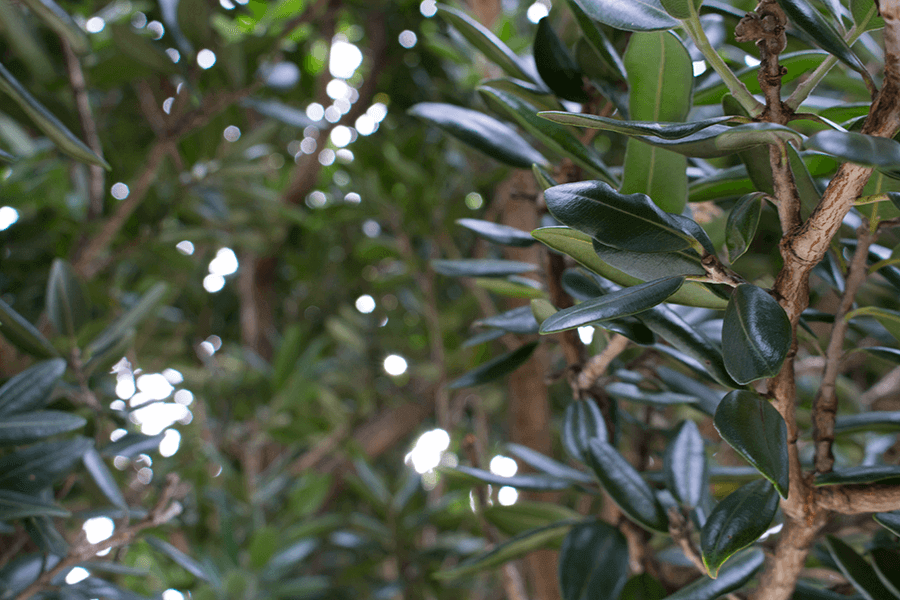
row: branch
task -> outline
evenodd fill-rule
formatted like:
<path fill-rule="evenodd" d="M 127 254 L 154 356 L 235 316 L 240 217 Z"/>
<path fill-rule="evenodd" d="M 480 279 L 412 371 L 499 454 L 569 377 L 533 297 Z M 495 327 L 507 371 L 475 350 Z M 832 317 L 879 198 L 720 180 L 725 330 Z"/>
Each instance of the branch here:
<path fill-rule="evenodd" d="M 820 507 L 827 510 L 847 515 L 892 511 L 900 508 L 900 485 L 876 484 L 822 486 L 817 488 L 817 502 Z"/>
<path fill-rule="evenodd" d="M 703 575 L 707 575 L 707 570 L 698 551 L 691 538 L 691 534 L 693 529 L 692 524 L 677 508 L 671 507 L 668 512 L 669 520 L 669 533 L 673 540 L 683 552 L 685 556 Z"/>
<path fill-rule="evenodd" d="M 620 334 L 614 334 L 607 345 L 600 354 L 595 355 L 585 364 L 578 376 L 576 393 L 578 397 L 582 397 L 586 391 L 590 390 L 604 373 L 614 359 L 622 353 L 628 347 L 630 340 Z"/>

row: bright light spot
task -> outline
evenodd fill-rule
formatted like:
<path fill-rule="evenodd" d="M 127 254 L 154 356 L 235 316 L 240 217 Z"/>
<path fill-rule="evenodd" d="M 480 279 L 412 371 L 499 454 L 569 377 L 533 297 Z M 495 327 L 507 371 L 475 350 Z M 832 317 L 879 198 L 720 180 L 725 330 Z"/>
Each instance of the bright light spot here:
<path fill-rule="evenodd" d="M 533 23 L 538 23 L 542 18 L 546 17 L 549 13 L 548 7 L 544 4 L 540 2 L 532 3 L 527 10 L 526 15 L 529 21 Z"/>
<path fill-rule="evenodd" d="M 111 402 L 110 405 L 110 409 L 114 411 L 121 412 L 125 410 L 127 406 L 122 400 L 118 399 Z"/>
<path fill-rule="evenodd" d="M 336 157 L 334 151 L 330 149 L 326 149 L 319 153 L 318 159 L 320 163 L 324 166 L 329 166 L 333 164 Z"/>
<path fill-rule="evenodd" d="M 162 374 L 158 373 L 140 375 L 137 379 L 137 386 L 138 390 L 149 397 L 154 400 L 164 400 L 175 390 L 169 382 Z"/>
<path fill-rule="evenodd" d="M 217 351 L 221 349 L 223 343 L 221 338 L 217 335 L 211 335 L 205 340 L 212 344 L 215 351 Z"/>
<path fill-rule="evenodd" d="M 340 119 L 342 115 L 341 111 L 335 106 L 329 106 L 325 111 L 324 115 L 326 120 L 331 123 L 337 123 Z"/>
<path fill-rule="evenodd" d="M 357 68 L 361 65 L 363 57 L 359 48 L 354 45 L 344 41 L 336 41 L 332 44 L 329 59 L 329 70 L 332 76 L 337 78 L 348 79 L 353 76 Z"/>
<path fill-rule="evenodd" d="M 491 459 L 489 468 L 491 473 L 504 477 L 512 477 L 517 473 L 518 465 L 514 459 L 501 455 L 497 455 Z"/>
<path fill-rule="evenodd" d="M 419 7 L 421 14 L 427 18 L 429 18 L 435 15 L 437 11 L 436 0 L 422 0 Z"/>
<path fill-rule="evenodd" d="M 338 162 L 345 164 L 349 164 L 353 162 L 354 158 L 353 152 L 345 148 L 337 150 L 335 154 Z"/>
<path fill-rule="evenodd" d="M 353 105 L 349 101 L 343 98 L 339 98 L 334 100 L 334 107 L 339 113 L 343 115 L 348 113 Z"/>
<path fill-rule="evenodd" d="M 215 274 L 211 274 L 204 277 L 203 282 L 203 287 L 210 293 L 215 293 L 221 290 L 225 286 L 225 281 L 223 277 Z"/>
<path fill-rule="evenodd" d="M 19 213 L 15 208 L 8 206 L 2 206 L 0 209 L 0 231 L 6 230 L 19 219 Z"/>
<path fill-rule="evenodd" d="M 364 314 L 369 314 L 373 312 L 376 306 L 374 298 L 370 295 L 366 294 L 361 296 L 357 298 L 355 303 L 356 309 L 360 312 Z"/>
<path fill-rule="evenodd" d="M 161 595 L 162 600 L 184 600 L 185 598 L 184 594 L 174 589 L 166 589 Z M 220 2 L 229 2 L 230 5 L 229 0 L 220 0 Z M 233 3 L 230 8 L 234 8 Z"/>
<path fill-rule="evenodd" d="M 155 20 L 147 24 L 147 29 L 152 32 L 154 39 L 159 40 L 164 35 L 165 31 L 163 24 L 160 22 Z"/>
<path fill-rule="evenodd" d="M 152 469 L 145 467 L 139 470 L 137 474 L 137 478 L 142 484 L 147 485 L 152 481 L 153 473 Z"/>
<path fill-rule="evenodd" d="M 372 116 L 367 114 L 364 114 L 357 118 L 355 123 L 355 127 L 359 134 L 365 136 L 371 135 L 373 133 L 378 129 L 378 124 Z"/>
<path fill-rule="evenodd" d="M 180 53 L 177 49 L 173 48 L 169 48 L 165 50 L 165 51 L 168 56 L 172 61 L 174 63 L 178 63 L 181 57 Z"/>
<path fill-rule="evenodd" d="M 386 105 L 378 101 L 367 109 L 366 113 L 373 118 L 376 122 L 380 123 L 387 116 L 388 110 Z"/>
<path fill-rule="evenodd" d="M 130 371 L 126 374 L 120 373 L 117 377 L 117 382 L 115 392 L 118 397 L 123 400 L 128 400 L 135 394 L 136 388 L 133 376 Z"/>
<path fill-rule="evenodd" d="M 123 470 L 127 468 L 130 464 L 130 459 L 124 456 L 116 456 L 113 460 L 113 465 L 119 470 Z"/>
<path fill-rule="evenodd" d="M 201 354 L 207 357 L 210 357 L 214 355 L 216 351 L 214 347 L 211 343 L 207 341 L 202 341 L 198 346 L 198 354 Z"/>
<path fill-rule="evenodd" d="M 95 544 L 101 542 L 112 536 L 115 528 L 114 522 L 109 517 L 98 517 L 89 519 L 84 523 L 83 527 L 88 543 Z"/>
<path fill-rule="evenodd" d="M 127 430 L 119 428 L 115 430 L 110 433 L 110 441 L 116 441 L 127 435 Z"/>
<path fill-rule="evenodd" d="M 264 75 L 266 85 L 279 90 L 286 90 L 295 86 L 298 82 L 300 78 L 300 70 L 298 66 L 291 62 L 284 61 L 264 67 L 262 71 Z"/>
<path fill-rule="evenodd" d="M 174 103 L 174 97 L 170 97 L 166 99 L 165 99 L 162 105 L 163 111 L 167 114 L 169 114 Z"/>
<path fill-rule="evenodd" d="M 137 12 L 132 15 L 131 24 L 134 28 L 139 29 L 144 28 L 147 24 L 147 19 L 146 15 L 142 12 Z"/>
<path fill-rule="evenodd" d="M 141 426 L 141 432 L 147 435 L 157 435 L 186 417 L 189 413 L 188 409 L 182 405 L 173 403 L 155 403 L 134 410 L 131 414 L 133 421 Z"/>
<path fill-rule="evenodd" d="M 235 7 L 234 3 L 231 2 L 231 0 L 219 0 L 220 6 L 225 9 L 228 10 L 233 10 Z M 163 594 L 164 600 L 170 600 L 172 599 L 166 598 L 165 597 L 165 593 Z"/>
<path fill-rule="evenodd" d="M 578 327 L 577 331 L 580 339 L 583 344 L 588 345 L 592 342 L 595 332 L 594 327 L 590 326 L 581 326 L 583 327 Z"/>
<path fill-rule="evenodd" d="M 192 255 L 195 250 L 194 245 L 191 241 L 183 240 L 176 245 L 176 249 L 180 251 L 183 255 Z"/>
<path fill-rule="evenodd" d="M 164 436 L 159 445 L 159 452 L 164 457 L 171 457 L 178 451 L 181 439 L 181 435 L 177 430 L 171 429 L 166 429 L 164 435 Z"/>
<path fill-rule="evenodd" d="M 175 392 L 174 399 L 175 402 L 184 406 L 189 406 L 193 402 L 194 398 L 193 393 L 186 389 L 182 389 Z"/>
<path fill-rule="evenodd" d="M 406 360 L 401 356 L 393 354 L 386 357 L 383 364 L 384 369 L 389 375 L 396 376 L 402 375 L 407 371 L 408 365 Z"/>
<path fill-rule="evenodd" d="M 103 18 L 95 16 L 88 19 L 85 25 L 85 28 L 88 33 L 98 33 L 102 31 L 105 27 L 105 22 Z"/>
<path fill-rule="evenodd" d="M 314 121 L 319 121 L 323 119 L 325 114 L 325 109 L 321 104 L 317 103 L 312 103 L 307 107 L 306 112 L 307 117 Z"/>
<path fill-rule="evenodd" d="M 316 151 L 318 145 L 316 139 L 309 137 L 305 137 L 300 144 L 300 149 L 302 153 L 307 154 L 311 154 Z"/>
<path fill-rule="evenodd" d="M 340 79 L 331 79 L 326 87 L 326 92 L 328 96 L 334 100 L 341 99 L 345 99 L 349 98 L 351 87 L 344 81 Z"/>
<path fill-rule="evenodd" d="M 224 139 L 229 142 L 234 142 L 238 140 L 241 136 L 241 132 L 239 128 L 233 125 L 230 125 L 224 129 L 223 134 Z"/>
<path fill-rule="evenodd" d="M 409 30 L 403 30 L 399 35 L 398 40 L 401 45 L 405 48 L 409 49 L 415 46 L 417 42 L 417 36 L 413 31 Z"/>
<path fill-rule="evenodd" d="M 307 196 L 306 200 L 306 204 L 311 208 L 320 208 L 326 205 L 328 200 L 327 196 L 321 191 L 317 190 L 312 192 Z"/>
<path fill-rule="evenodd" d="M 161 373 L 166 380 L 168 382 L 173 385 L 176 385 L 184 381 L 183 375 L 175 369 L 167 368 Z"/>
<path fill-rule="evenodd" d="M 692 65 L 693 67 L 693 74 L 695 77 L 700 75 L 707 71 L 707 63 L 703 60 L 698 61 L 693 61 Z"/>
<path fill-rule="evenodd" d="M 352 132 L 348 127 L 340 125 L 334 128 L 330 135 L 331 142 L 337 147 L 342 148 L 348 145 L 352 140 Z"/>
<path fill-rule="evenodd" d="M 412 450 L 406 455 L 405 460 L 406 464 L 411 463 L 417 473 L 422 474 L 431 471 L 441 464 L 442 454 L 449 448 L 450 438 L 447 432 L 442 429 L 435 429 L 424 433 L 420 436 Z"/>
<path fill-rule="evenodd" d="M 214 275 L 218 275 L 223 277 L 234 274 L 238 269 L 239 265 L 238 260 L 234 252 L 229 248 L 221 248 L 217 253 L 215 258 L 209 264 L 209 272 Z"/>
<path fill-rule="evenodd" d="M 483 205 L 483 197 L 479 193 L 475 192 L 471 192 L 465 196 L 465 203 L 468 208 L 472 210 L 476 210 L 480 209 Z"/>
<path fill-rule="evenodd" d="M 745 55 L 744 60 L 745 64 L 749 67 L 755 67 L 761 64 L 761 61 L 750 55 Z"/>
<path fill-rule="evenodd" d="M 361 196 L 354 192 L 348 192 L 344 198 L 345 202 L 353 204 L 359 204 L 361 201 Z"/>
<path fill-rule="evenodd" d="M 67 584 L 72 585 L 76 584 L 84 580 L 90 576 L 90 573 L 85 569 L 81 567 L 73 567 L 66 576 L 65 580 Z"/>
<path fill-rule="evenodd" d="M 201 49 L 197 54 L 197 63 L 201 68 L 205 70 L 211 68 L 215 64 L 216 60 L 216 56 L 214 52 L 208 49 Z"/>
<path fill-rule="evenodd" d="M 784 525 L 783 523 L 778 523 L 770 528 L 765 532 L 762 535 L 758 540 L 763 541 L 772 535 L 779 533 L 782 529 Z"/>
<path fill-rule="evenodd" d="M 365 235 L 370 238 L 374 238 L 381 234 L 381 228 L 378 222 L 371 219 L 367 219 L 363 224 L 362 230 Z"/>
<path fill-rule="evenodd" d="M 116 182 L 111 188 L 111 195 L 117 200 L 122 200 L 129 196 L 130 191 L 129 188 L 125 183 L 121 182 Z"/>
<path fill-rule="evenodd" d="M 333 177 L 333 181 L 336 185 L 340 187 L 344 187 L 350 184 L 351 180 L 350 175 L 346 171 L 340 170 L 335 173 Z"/>
<path fill-rule="evenodd" d="M 508 486 L 503 486 L 498 491 L 498 501 L 503 506 L 509 506 L 515 504 L 518 498 L 519 493 L 515 488 Z"/>

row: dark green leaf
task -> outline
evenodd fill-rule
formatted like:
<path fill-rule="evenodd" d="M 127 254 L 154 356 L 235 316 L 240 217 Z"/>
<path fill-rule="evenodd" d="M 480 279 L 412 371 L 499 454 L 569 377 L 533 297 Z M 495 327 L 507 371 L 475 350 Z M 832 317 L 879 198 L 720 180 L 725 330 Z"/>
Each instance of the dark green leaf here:
<path fill-rule="evenodd" d="M 29 536 L 44 554 L 51 554 L 59 556 L 65 556 L 69 551 L 69 545 L 63 536 L 56 528 L 54 524 L 53 519 L 47 516 L 36 516 L 27 518 L 24 523 L 25 529 Z"/>
<path fill-rule="evenodd" d="M 721 124 L 735 118 L 731 116 L 721 116 L 688 123 L 674 122 L 620 120 L 602 116 L 556 111 L 544 111 L 537 114 L 544 118 L 561 124 L 615 132 L 630 136 L 653 136 L 669 140 L 677 140 L 696 133 L 714 125 Z"/>
<path fill-rule="evenodd" d="M 38 443 L 6 455 L 0 458 L 0 488 L 13 490 L 24 493 L 36 493 L 71 473 L 80 459 L 92 446 L 92 442 L 89 438 L 79 437 L 71 440 Z"/>
<path fill-rule="evenodd" d="M 696 403 L 696 398 L 691 396 L 668 391 L 656 392 L 651 392 L 643 389 L 635 384 L 623 382 L 613 382 L 605 386 L 604 389 L 609 395 L 617 399 L 646 404 L 652 404 L 661 407 L 676 404 L 692 404 Z"/>
<path fill-rule="evenodd" d="M 891 169 L 900 168 L 900 144 L 892 139 L 877 137 L 854 132 L 846 132 L 831 130 L 826 130 L 809 137 L 804 144 L 805 148 L 831 155 L 843 160 L 867 166 Z"/>
<path fill-rule="evenodd" d="M 729 259 L 732 263 L 745 253 L 755 236 L 762 208 L 762 201 L 764 194 L 756 192 L 742 197 L 735 205 L 730 212 L 726 224 L 726 248 Z"/>
<path fill-rule="evenodd" d="M 571 54 L 553 30 L 548 17 L 544 17 L 538 23 L 533 48 L 534 59 L 537 70 L 544 82 L 559 97 L 576 102 L 587 102 L 589 98 L 588 94 L 584 91 L 581 71 Z"/>
<path fill-rule="evenodd" d="M 664 469 L 667 488 L 680 503 L 692 508 L 699 506 L 709 484 L 708 469 L 704 441 L 694 421 L 686 420 L 666 449 L 664 456 Z"/>
<path fill-rule="evenodd" d="M 547 160 L 510 126 L 490 116 L 477 111 L 448 104 L 427 102 L 417 104 L 409 109 L 408 113 L 434 125 L 493 158 L 511 166 L 523 169 L 532 169 L 532 164 L 547 165 Z"/>
<path fill-rule="evenodd" d="M 115 506 L 124 510 L 128 509 L 127 502 L 123 496 L 118 484 L 107 466 L 97 450 L 91 447 L 83 455 L 82 460 L 88 472 L 104 496 Z"/>
<path fill-rule="evenodd" d="M 448 385 L 450 389 L 455 389 L 474 386 L 506 376 L 514 371 L 527 361 L 537 345 L 537 341 L 526 344 L 515 350 L 491 360 L 468 372 Z"/>
<path fill-rule="evenodd" d="M 74 21 L 71 16 L 52 0 L 22 0 L 23 4 L 47 26 L 66 41 L 76 53 L 83 54 L 89 51 L 90 45 L 86 34 Z"/>
<path fill-rule="evenodd" d="M 626 539 L 618 529 L 600 521 L 589 521 L 574 525 L 564 539 L 559 558 L 559 578 L 562 600 L 601 600 L 618 597 L 628 577 L 628 545 Z"/>
<path fill-rule="evenodd" d="M 848 312 L 845 316 L 845 320 L 849 321 L 860 316 L 871 317 L 875 318 L 895 339 L 900 340 L 900 311 L 874 306 L 864 306 Z"/>
<path fill-rule="evenodd" d="M 301 130 L 307 127 L 316 124 L 306 114 L 302 109 L 293 107 L 275 100 L 266 100 L 255 98 L 246 98 L 240 102 L 241 106 L 253 109 L 258 113 L 264 116 L 272 118 L 284 124 L 295 127 Z"/>
<path fill-rule="evenodd" d="M 54 259 L 47 284 L 46 307 L 50 319 L 58 333 L 74 338 L 80 329 L 90 316 L 88 302 L 80 282 L 69 264 L 61 259 Z"/>
<path fill-rule="evenodd" d="M 688 375 L 661 365 L 656 370 L 657 375 L 662 383 L 674 391 L 695 397 L 697 401 L 696 407 L 711 416 L 713 415 L 725 392 L 711 389 L 708 385 Z"/>
<path fill-rule="evenodd" d="M 731 152 L 735 152 L 757 146 L 782 142 L 791 143 L 799 147 L 803 142 L 803 136 L 789 127 L 772 123 L 763 122 L 759 123 L 749 123 L 728 128 L 717 135 L 715 139 L 717 148 Z"/>
<path fill-rule="evenodd" d="M 877 513 L 873 516 L 875 521 L 890 531 L 895 535 L 900 536 L 900 510 L 896 511 Z"/>
<path fill-rule="evenodd" d="M 548 525 L 564 520 L 576 520 L 584 517 L 573 510 L 556 503 L 546 502 L 539 502 L 519 499 L 515 504 L 507 506 L 496 504 L 484 508 L 484 516 L 503 533 L 509 535 L 517 535 L 531 529 Z"/>
<path fill-rule="evenodd" d="M 790 600 L 847 600 L 848 596 L 826 589 L 813 585 L 802 580 L 798 580 L 793 594 Z"/>
<path fill-rule="evenodd" d="M 702 264 L 700 255 L 692 248 L 688 248 L 675 252 L 664 252 L 648 253 L 623 250 L 606 245 L 594 240 L 593 248 L 597 255 L 603 262 L 616 269 L 631 276 L 643 281 L 651 281 L 667 277 L 678 276 L 706 276 L 706 271 Z"/>
<path fill-rule="evenodd" d="M 477 219 L 463 218 L 455 222 L 473 231 L 478 235 L 494 243 L 504 245 L 518 247 L 527 247 L 531 245 L 536 241 L 529 232 L 523 231 L 510 226 Z"/>
<path fill-rule="evenodd" d="M 787 436 L 787 427 L 782 417 L 774 407 L 755 393 L 736 389 L 725 396 L 717 409 L 714 419 L 714 424 L 721 437 L 773 484 L 782 497 L 787 497 L 789 488 L 789 474 Z"/>
<path fill-rule="evenodd" d="M 787 315 L 778 303 L 762 289 L 750 284 L 743 284 L 735 288 L 725 312 L 722 334 L 723 355 L 728 373 L 741 385 L 760 379 L 777 375 L 790 348 L 792 340 L 791 326 Z"/>
<path fill-rule="evenodd" d="M 58 356 L 58 352 L 48 340 L 31 324 L 4 302 L 0 299 L 0 334 L 19 349 L 39 358 L 50 358 Z"/>
<path fill-rule="evenodd" d="M 679 23 L 667 14 L 659 0 L 643 0 L 638 2 L 615 0 L 575 0 L 588 16 L 604 24 L 614 28 L 629 31 L 644 31 L 670 29 Z"/>
<path fill-rule="evenodd" d="M 613 292 L 560 311 L 547 319 L 541 324 L 540 332 L 546 334 L 571 329 L 594 322 L 618 318 L 639 313 L 663 302 L 682 286 L 684 277 L 669 277 Z"/>
<path fill-rule="evenodd" d="M 525 305 L 505 312 L 478 320 L 474 324 L 478 326 L 497 328 L 512 333 L 523 334 L 538 333 L 538 324 L 535 318 L 530 305 Z"/>
<path fill-rule="evenodd" d="M 603 487 L 624 513 L 637 523 L 648 529 L 663 532 L 668 532 L 668 519 L 664 510 L 652 490 L 635 469 L 610 444 L 595 438 L 588 444 L 590 464 Z"/>
<path fill-rule="evenodd" d="M 457 260 L 434 260 L 430 262 L 436 272 L 443 275 L 457 277 L 502 277 L 529 272 L 537 270 L 535 265 L 528 263 L 515 261 L 491 259 L 459 259 Z"/>
<path fill-rule="evenodd" d="M 827 473 L 817 473 L 815 481 L 815 485 L 842 485 L 865 484 L 886 480 L 895 480 L 900 479 L 900 466 L 894 465 L 871 465 L 836 469 Z"/>
<path fill-rule="evenodd" d="M 40 362 L 9 379 L 0 389 L 0 416 L 9 415 L 42 408 L 48 404 L 50 395 L 57 383 L 64 373 L 66 368 L 66 361 L 60 358 Z"/>
<path fill-rule="evenodd" d="M 867 600 L 895 600 L 895 598 L 879 579 L 873 567 L 859 554 L 853 548 L 843 541 L 833 536 L 829 535 L 826 542 L 826 546 L 835 562 L 844 575 Z"/>
<path fill-rule="evenodd" d="M 627 76 L 623 62 L 616 49 L 604 33 L 597 25 L 582 9 L 577 0 L 567 0 L 567 4 L 580 27 L 585 39 L 600 58 L 608 70 L 615 74 L 616 79 L 624 80 Z"/>
<path fill-rule="evenodd" d="M 512 455 L 523 461 L 532 467 L 554 477 L 566 479 L 582 483 L 590 484 L 594 483 L 594 478 L 588 474 L 558 462 L 526 446 L 513 443 L 508 443 L 507 448 Z"/>
<path fill-rule="evenodd" d="M 744 586 L 763 565 L 766 555 L 760 550 L 756 548 L 745 551 L 737 556 L 725 567 L 720 571 L 716 580 L 704 576 L 669 596 L 664 600 L 715 600 Z"/>
<path fill-rule="evenodd" d="M 572 458 L 585 464 L 589 464 L 589 441 L 596 439 L 604 442 L 608 442 L 608 433 L 606 424 L 600 409 L 592 399 L 587 399 L 573 402 L 566 408 L 561 436 L 561 440 L 565 449 Z"/>
<path fill-rule="evenodd" d="M 703 561 L 710 576 L 717 577 L 720 567 L 735 553 L 756 541 L 768 528 L 779 506 L 779 495 L 769 481 L 762 479 L 745 485 L 729 495 L 714 508 L 701 530 L 700 543 Z"/>
<path fill-rule="evenodd" d="M 481 469 L 462 465 L 455 468 L 456 472 L 478 481 L 499 486 L 507 486 L 519 489 L 542 491 L 552 491 L 566 489 L 573 485 L 573 480 L 546 474 L 521 474 L 508 477 L 500 475 Z"/>
<path fill-rule="evenodd" d="M 880 547 L 878 548 L 873 548 L 870 553 L 876 573 L 883 584 L 891 593 L 895 599 L 900 597 L 900 552 Z"/>
<path fill-rule="evenodd" d="M 210 583 L 213 579 L 204 567 L 197 561 L 174 546 L 158 538 L 151 536 L 147 536 L 143 538 L 149 545 L 169 558 L 184 569 L 199 579 Z"/>
<path fill-rule="evenodd" d="M 840 415 L 836 418 L 835 425 L 835 433 L 850 433 L 864 431 L 895 431 L 900 429 L 900 411 L 871 411 L 869 412 L 850 415 Z"/>
<path fill-rule="evenodd" d="M 477 88 L 489 104 L 501 110 L 518 123 L 522 128 L 545 144 L 548 148 L 572 161 L 589 172 L 609 182 L 614 182 L 615 179 L 596 150 L 591 146 L 584 145 L 568 128 L 547 121 L 537 115 L 538 109 L 528 102 L 517 96 L 489 85 L 483 85 Z"/>
<path fill-rule="evenodd" d="M 78 429 L 86 425 L 86 420 L 79 416 L 66 412 L 46 410 L 16 414 L 4 417 L 0 424 L 0 445 L 15 445 L 29 442 Z"/>
<path fill-rule="evenodd" d="M 133 29 L 130 25 L 115 23 L 111 23 L 109 27 L 112 35 L 112 42 L 118 52 L 127 57 L 148 68 L 153 72 L 165 75 L 173 75 L 179 73 L 179 68 L 170 58 L 159 43 Z"/>
<path fill-rule="evenodd" d="M 435 573 L 434 577 L 439 580 L 448 580 L 470 575 L 493 568 L 539 549 L 545 548 L 554 541 L 564 537 L 571 527 L 579 521 L 566 520 L 546 526 L 530 530 L 507 540 L 499 544 L 487 552 L 483 552 L 463 561 L 453 568 Z"/>
<path fill-rule="evenodd" d="M 116 343 L 120 339 L 126 336 L 128 331 L 134 328 L 151 315 L 153 311 L 168 291 L 168 285 L 161 282 L 151 287 L 132 307 L 99 335 L 88 345 L 87 350 L 91 354 Z"/>
<path fill-rule="evenodd" d="M 627 581 L 620 596 L 620 600 L 663 600 L 667 594 L 665 588 L 658 580 L 648 573 L 643 573 L 634 576 Z"/>
<path fill-rule="evenodd" d="M 7 490 L 0 490 L 0 521 L 7 521 L 29 517 L 43 516 L 52 517 L 66 517 L 71 514 L 62 507 L 52 503 L 47 503 L 35 496 Z"/>

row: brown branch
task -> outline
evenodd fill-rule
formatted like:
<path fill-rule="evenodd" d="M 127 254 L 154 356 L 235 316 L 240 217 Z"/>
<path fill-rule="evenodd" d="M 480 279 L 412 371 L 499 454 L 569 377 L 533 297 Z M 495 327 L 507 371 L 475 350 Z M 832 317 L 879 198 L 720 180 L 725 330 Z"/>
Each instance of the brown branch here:
<path fill-rule="evenodd" d="M 786 142 L 781 142 L 769 145 L 770 164 L 773 176 L 776 204 L 783 234 L 788 234 L 794 231 L 802 224 L 801 213 L 801 200 L 789 162 L 787 151 Z"/>
<path fill-rule="evenodd" d="M 896 510 L 900 507 L 900 485 L 875 484 L 822 486 L 817 488 L 817 501 L 819 506 L 827 510 L 848 515 L 891 511 Z"/>
<path fill-rule="evenodd" d="M 673 540 L 683 552 L 685 556 L 702 574 L 706 575 L 707 571 L 699 552 L 691 539 L 691 535 L 693 528 L 691 523 L 676 507 L 671 507 L 668 512 L 669 520 L 669 533 Z"/>
<path fill-rule="evenodd" d="M 578 375 L 577 382 L 576 396 L 581 397 L 596 384 L 597 380 L 604 374 L 611 363 L 617 357 L 628 347 L 630 340 L 620 334 L 614 334 L 605 348 L 599 354 L 592 357 L 587 363 Z"/>
<path fill-rule="evenodd" d="M 812 408 L 813 436 L 815 443 L 815 470 L 820 473 L 831 472 L 834 462 L 832 444 L 834 440 L 834 427 L 837 410 L 836 383 L 840 371 L 844 340 L 849 326 L 844 317 L 852 308 L 855 296 L 868 274 L 867 259 L 869 248 L 873 240 L 873 235 L 866 222 L 859 229 L 857 246 L 850 264 L 840 305 L 836 313 L 826 354 L 826 362 L 821 384 Z"/>
<path fill-rule="evenodd" d="M 766 100 L 766 107 L 759 119 L 769 122 L 787 124 L 793 111 L 781 101 L 781 88 L 782 78 L 786 71 L 779 63 L 778 56 L 786 47 L 785 27 L 787 23 L 787 17 L 775 0 L 761 0 L 753 13 L 748 13 L 738 24 L 735 30 L 735 40 L 741 42 L 755 41 L 760 53 L 761 62 L 758 72 L 758 80 Z"/>

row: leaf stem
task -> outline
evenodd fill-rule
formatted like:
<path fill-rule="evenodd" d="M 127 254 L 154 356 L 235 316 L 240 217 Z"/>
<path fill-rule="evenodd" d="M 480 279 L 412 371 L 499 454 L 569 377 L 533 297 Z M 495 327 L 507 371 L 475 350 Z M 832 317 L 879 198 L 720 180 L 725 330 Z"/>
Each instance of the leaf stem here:
<path fill-rule="evenodd" d="M 828 73 L 838 60 L 834 55 L 829 55 L 813 72 L 813 73 L 798 85 L 785 102 L 790 109 L 796 111 L 802 103 Z M 845 40 L 851 46 L 860 36 L 862 32 L 857 33 L 857 27 L 855 26 L 846 33 Z"/>

